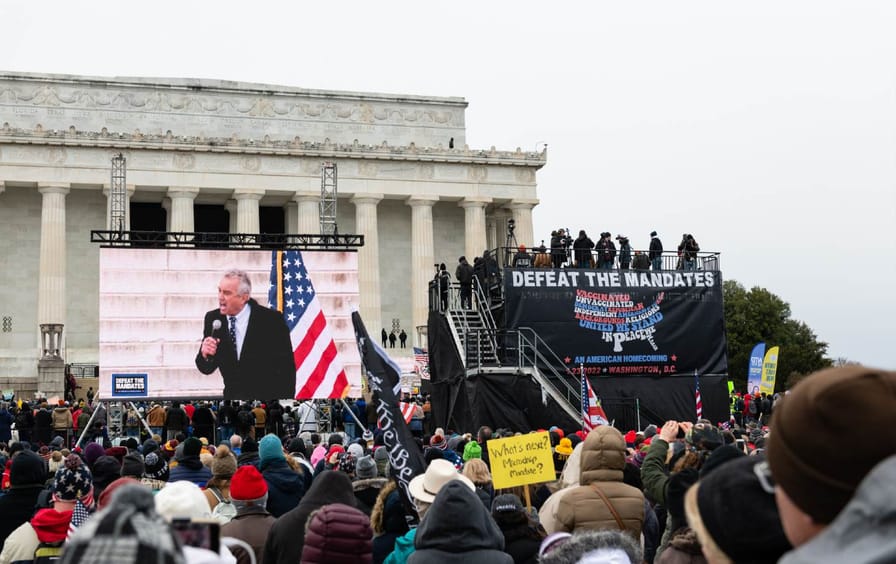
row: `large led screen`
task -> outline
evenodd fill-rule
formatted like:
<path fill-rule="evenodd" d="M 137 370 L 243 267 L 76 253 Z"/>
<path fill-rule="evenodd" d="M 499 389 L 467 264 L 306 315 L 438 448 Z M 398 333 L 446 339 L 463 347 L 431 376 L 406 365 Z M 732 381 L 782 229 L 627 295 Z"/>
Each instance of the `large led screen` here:
<path fill-rule="evenodd" d="M 297 397 L 327 397 L 327 393 L 357 397 L 361 394 L 361 368 L 350 316 L 359 303 L 356 252 L 102 248 L 100 255 L 100 374 L 99 391 L 101 398 L 219 398 L 271 400 Z M 243 291 L 233 295 L 235 271 L 244 271 L 251 285 L 250 302 Z M 228 315 L 241 306 L 250 314 Z M 206 337 L 217 344 L 213 348 L 203 347 Z M 290 370 L 295 370 L 290 381 L 283 380 Z"/>

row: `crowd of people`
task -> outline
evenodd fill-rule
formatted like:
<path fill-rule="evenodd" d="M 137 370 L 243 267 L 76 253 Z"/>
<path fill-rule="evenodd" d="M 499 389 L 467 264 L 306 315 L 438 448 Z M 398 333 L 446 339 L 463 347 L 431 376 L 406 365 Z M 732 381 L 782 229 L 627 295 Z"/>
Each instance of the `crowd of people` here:
<path fill-rule="evenodd" d="M 541 245 L 535 249 L 537 255 L 531 256 L 524 245 L 520 245 L 519 249 L 514 258 L 513 266 L 535 267 L 615 269 L 659 270 L 672 268 L 663 264 L 662 257 L 664 250 L 662 242 L 656 231 L 651 232 L 647 251 L 633 250 L 627 235 L 619 234 L 614 238 L 610 232 L 602 232 L 596 243 L 589 237 L 584 229 L 579 231 L 578 237 L 574 239 L 566 229 L 562 228 L 551 232 L 550 247 L 545 247 L 543 240 Z M 692 234 L 684 233 L 677 249 L 678 259 L 673 268 L 680 270 L 697 270 L 697 258 L 700 247 Z"/>
<path fill-rule="evenodd" d="M 391 472 L 385 437 L 373 421 L 325 435 L 301 430 L 287 423 L 299 408 L 288 410 L 275 402 L 212 406 L 219 429 L 229 406 L 235 413 L 233 435 L 217 442 L 195 418 L 203 404 L 194 406 L 191 415 L 177 401 L 164 408 L 166 422 L 146 440 L 125 436 L 114 447 L 102 436 L 70 448 L 62 436 L 12 440 L 0 433 L 0 456 L 5 464 L 0 510 L 1 564 L 61 553 L 61 562 L 250 562 L 249 549 L 257 562 L 467 562 L 621 563 L 738 562 L 892 562 L 896 557 L 896 488 L 896 440 L 889 432 L 896 423 L 896 373 L 849 365 L 812 374 L 771 406 L 770 421 L 759 411 L 721 423 L 677 421 L 624 432 L 606 424 L 592 430 L 545 428 L 550 438 L 556 481 L 497 491 L 492 480 L 489 442 L 520 433 L 483 426 L 474 434 L 425 426 L 413 438 L 427 465 L 424 472 L 411 478 L 404 496 Z M 241 546 L 205 548 L 186 543 L 178 522 L 219 522 L 221 537 L 241 540 Z M 762 410 L 763 397 L 751 398 Z"/>

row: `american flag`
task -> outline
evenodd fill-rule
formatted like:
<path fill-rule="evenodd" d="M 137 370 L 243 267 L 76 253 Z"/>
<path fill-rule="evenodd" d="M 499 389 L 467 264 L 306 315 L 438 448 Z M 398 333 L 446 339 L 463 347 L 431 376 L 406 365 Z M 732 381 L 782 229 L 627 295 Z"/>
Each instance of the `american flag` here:
<path fill-rule="evenodd" d="M 272 252 L 271 283 L 269 294 L 270 307 L 282 312 L 289 328 L 296 368 L 296 399 L 336 399 L 345 397 L 349 389 L 349 383 L 334 341 L 300 252 L 296 250 Z"/>
<path fill-rule="evenodd" d="M 588 432 L 601 425 L 609 425 L 608 420 L 599 400 L 592 388 L 588 379 L 582 369 L 581 384 L 581 397 L 583 421 L 583 429 Z"/>
<path fill-rule="evenodd" d="M 408 425 L 411 421 L 414 413 L 416 409 L 416 404 L 412 402 L 403 401 L 399 403 L 400 407 L 400 410 L 405 421 Z"/>
<path fill-rule="evenodd" d="M 418 373 L 420 374 L 422 379 L 429 379 L 429 358 L 428 353 L 425 349 L 414 347 L 413 348 L 414 357 Z"/>
<path fill-rule="evenodd" d="M 703 416 L 703 409 L 702 398 L 700 390 L 699 379 L 697 371 L 695 369 L 695 379 L 696 401 L 696 416 L 699 421 Z"/>

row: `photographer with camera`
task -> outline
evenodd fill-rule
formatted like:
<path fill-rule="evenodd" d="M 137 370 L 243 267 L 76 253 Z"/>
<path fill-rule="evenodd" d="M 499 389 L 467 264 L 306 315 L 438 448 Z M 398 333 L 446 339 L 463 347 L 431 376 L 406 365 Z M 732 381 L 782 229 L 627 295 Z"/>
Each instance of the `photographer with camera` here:
<path fill-rule="evenodd" d="M 552 264 L 554 268 L 561 268 L 568 258 L 568 251 L 573 242 L 572 238 L 568 236 L 568 231 L 562 228 L 551 232 L 551 244 L 550 242 Z"/>

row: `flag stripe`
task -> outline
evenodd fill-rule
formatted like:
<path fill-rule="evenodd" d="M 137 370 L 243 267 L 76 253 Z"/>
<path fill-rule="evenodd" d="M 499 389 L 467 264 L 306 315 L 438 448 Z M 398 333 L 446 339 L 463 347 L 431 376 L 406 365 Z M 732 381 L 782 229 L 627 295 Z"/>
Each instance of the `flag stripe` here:
<path fill-rule="evenodd" d="M 270 304 L 282 312 L 289 328 L 296 368 L 295 399 L 327 399 L 344 397 L 348 387 L 348 381 L 333 338 L 300 251 L 272 251 Z"/>

